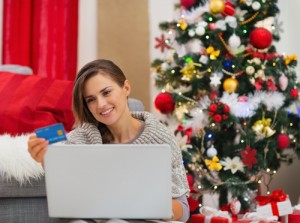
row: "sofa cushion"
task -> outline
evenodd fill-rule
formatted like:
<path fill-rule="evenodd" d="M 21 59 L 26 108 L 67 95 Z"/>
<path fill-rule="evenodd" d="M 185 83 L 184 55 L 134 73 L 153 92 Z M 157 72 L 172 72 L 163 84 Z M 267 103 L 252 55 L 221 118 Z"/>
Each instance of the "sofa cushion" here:
<path fill-rule="evenodd" d="M 72 103 L 72 94 L 73 82 L 65 80 L 58 80 L 41 77 L 34 75 L 23 75 L 7 72 L 0 72 L 0 100 L 1 104 L 0 109 L 0 134 L 7 133 L 13 135 L 20 135 L 20 134 L 33 132 L 37 128 L 60 122 L 62 122 L 66 130 L 69 131 L 73 128 L 74 120 L 71 107 Z"/>
<path fill-rule="evenodd" d="M 39 179 L 33 179 L 29 182 L 25 182 L 24 184 L 19 184 L 21 183 L 12 178 L 8 180 L 4 178 L 0 177 L 0 199 L 4 198 L 23 197 L 46 197 L 45 183 L 44 176 Z"/>

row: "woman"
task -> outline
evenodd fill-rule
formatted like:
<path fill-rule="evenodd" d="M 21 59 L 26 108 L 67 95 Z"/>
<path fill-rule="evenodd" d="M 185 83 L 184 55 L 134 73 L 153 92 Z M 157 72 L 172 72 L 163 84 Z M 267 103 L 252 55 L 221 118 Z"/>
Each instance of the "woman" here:
<path fill-rule="evenodd" d="M 169 144 L 172 149 L 172 196 L 173 220 L 187 221 L 189 216 L 189 207 L 187 201 L 187 197 L 189 190 L 183 165 L 181 152 L 173 136 L 167 128 L 157 120 L 154 116 L 147 112 L 130 112 L 127 100 L 131 90 L 130 84 L 120 68 L 112 62 L 108 60 L 95 60 L 85 65 L 78 73 L 74 84 L 72 101 L 73 103 L 73 111 L 76 122 L 76 128 L 68 134 L 66 143 L 71 144 L 91 144 L 114 143 L 149 144 Z M 37 138 L 34 133 L 29 137 L 28 146 L 28 151 L 35 160 L 42 163 L 47 147 L 48 143 L 45 139 Z"/>

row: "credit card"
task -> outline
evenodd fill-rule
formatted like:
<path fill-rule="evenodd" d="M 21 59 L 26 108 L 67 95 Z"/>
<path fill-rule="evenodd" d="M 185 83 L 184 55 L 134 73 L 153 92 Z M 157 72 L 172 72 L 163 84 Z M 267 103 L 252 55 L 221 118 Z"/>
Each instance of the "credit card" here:
<path fill-rule="evenodd" d="M 49 145 L 50 144 L 61 141 L 66 140 L 66 134 L 62 123 L 60 123 L 52 125 L 37 129 L 34 131 L 36 134 L 38 138 L 44 138 L 49 141 Z"/>

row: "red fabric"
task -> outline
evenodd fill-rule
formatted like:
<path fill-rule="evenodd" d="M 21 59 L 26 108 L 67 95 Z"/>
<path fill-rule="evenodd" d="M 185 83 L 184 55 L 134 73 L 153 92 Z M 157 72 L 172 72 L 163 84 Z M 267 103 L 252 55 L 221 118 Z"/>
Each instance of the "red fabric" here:
<path fill-rule="evenodd" d="M 300 221 L 300 213 L 292 213 L 294 214 L 289 214 L 288 217 L 288 222 L 291 223 L 299 223 Z"/>
<path fill-rule="evenodd" d="M 71 108 L 72 104 L 72 94 L 73 82 L 65 80 L 58 80 L 40 77 L 33 75 L 32 76 L 15 74 L 7 72 L 0 72 L 0 124 L 0 134 L 7 133 L 13 135 L 19 135 L 23 133 L 29 133 L 34 131 L 34 129 L 57 123 L 62 122 L 67 132 L 71 130 L 74 123 L 74 119 Z"/>
<path fill-rule="evenodd" d="M 78 28 L 78 0 L 4 0 L 3 12 L 3 64 L 17 64 L 31 67 L 35 74 L 46 77 L 68 80 L 74 80 L 77 67 L 77 50 Z"/>
<path fill-rule="evenodd" d="M 193 214 L 191 217 L 191 223 L 205 223 L 205 218 L 207 218 L 207 216 L 200 214 Z M 210 219 L 210 223 L 229 223 L 229 220 L 227 218 L 219 217 L 213 217 Z"/>

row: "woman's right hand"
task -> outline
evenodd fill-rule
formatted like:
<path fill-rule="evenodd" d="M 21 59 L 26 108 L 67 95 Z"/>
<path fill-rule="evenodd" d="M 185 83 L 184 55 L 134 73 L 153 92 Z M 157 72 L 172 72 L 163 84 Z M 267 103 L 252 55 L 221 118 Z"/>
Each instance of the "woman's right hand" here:
<path fill-rule="evenodd" d="M 38 162 L 43 164 L 44 158 L 45 152 L 46 154 L 47 147 L 49 143 L 46 139 L 42 138 L 37 138 L 36 133 L 35 135 L 34 133 L 30 135 L 28 141 L 28 151 L 33 159 Z"/>

